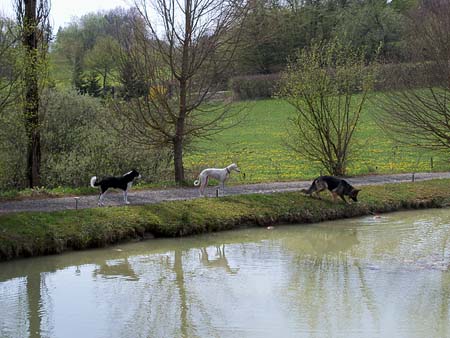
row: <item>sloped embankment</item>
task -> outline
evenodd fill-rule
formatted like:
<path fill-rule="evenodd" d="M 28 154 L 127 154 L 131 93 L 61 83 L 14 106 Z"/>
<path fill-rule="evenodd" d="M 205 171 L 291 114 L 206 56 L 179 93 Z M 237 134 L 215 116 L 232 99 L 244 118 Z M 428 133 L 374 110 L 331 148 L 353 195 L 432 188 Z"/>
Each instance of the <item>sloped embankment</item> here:
<path fill-rule="evenodd" d="M 9 214 L 0 216 L 0 260 L 60 253 L 67 250 L 77 250 L 100 247 L 131 239 L 184 236 L 251 226 L 264 226 L 278 224 L 299 224 L 324 221 L 399 210 L 438 207 L 447 206 L 450 201 L 450 180 L 440 180 L 364 187 L 357 204 L 345 205 L 341 202 L 333 203 L 328 195 L 324 193 L 324 200 L 316 200 L 296 192 L 267 194 L 238 195 L 221 198 L 212 198 L 167 202 L 138 206 L 115 207 L 51 212 L 33 212 Z"/>

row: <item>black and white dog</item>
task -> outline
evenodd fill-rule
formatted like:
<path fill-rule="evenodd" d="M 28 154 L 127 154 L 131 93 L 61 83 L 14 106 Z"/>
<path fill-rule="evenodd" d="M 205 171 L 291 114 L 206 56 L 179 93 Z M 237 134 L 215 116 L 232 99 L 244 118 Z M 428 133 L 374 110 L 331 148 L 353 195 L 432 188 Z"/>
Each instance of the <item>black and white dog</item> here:
<path fill-rule="evenodd" d="M 106 192 L 109 188 L 117 188 L 123 190 L 124 200 L 125 204 L 129 204 L 127 199 L 127 195 L 128 189 L 130 189 L 135 178 L 141 178 L 141 175 L 137 171 L 133 169 L 133 170 L 119 177 L 107 177 L 98 182 L 97 181 L 97 177 L 93 176 L 90 181 L 90 186 L 94 188 L 99 185 L 101 190 L 98 202 L 99 207 L 104 205 L 103 200 L 104 196 Z"/>

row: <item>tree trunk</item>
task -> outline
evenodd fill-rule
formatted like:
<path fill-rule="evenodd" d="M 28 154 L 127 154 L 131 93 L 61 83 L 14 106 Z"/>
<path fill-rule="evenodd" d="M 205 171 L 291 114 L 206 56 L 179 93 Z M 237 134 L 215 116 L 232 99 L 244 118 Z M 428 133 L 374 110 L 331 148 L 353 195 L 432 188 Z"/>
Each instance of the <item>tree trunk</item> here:
<path fill-rule="evenodd" d="M 32 128 L 34 129 L 27 133 L 28 140 L 27 155 L 27 177 L 28 183 L 30 188 L 40 186 L 41 182 L 40 177 L 41 152 L 40 131 L 36 128 Z M 34 124 L 35 123 L 30 121 L 26 123 Z"/>
<path fill-rule="evenodd" d="M 175 181 L 178 185 L 183 183 L 185 179 L 184 175 L 183 158 L 183 142 L 182 138 L 178 137 L 175 137 L 173 142 L 174 152 L 174 163 L 175 177 Z"/>
<path fill-rule="evenodd" d="M 183 157 L 183 146 L 186 116 L 187 115 L 188 85 L 189 54 L 189 50 L 191 42 L 192 31 L 191 24 L 191 12 L 192 0 L 185 0 L 185 31 L 183 43 L 181 74 L 178 80 L 179 82 L 179 108 L 178 117 L 176 122 L 175 135 L 173 143 L 174 145 L 174 156 L 175 178 L 176 183 L 180 184 L 184 183 L 185 177 L 184 178 Z"/>
<path fill-rule="evenodd" d="M 38 58 L 37 37 L 36 0 L 25 1 L 25 11 L 23 32 L 23 43 L 26 50 L 25 71 L 25 94 L 24 117 L 25 128 L 28 140 L 27 153 L 27 179 L 30 188 L 40 185 L 40 175 L 41 153 L 40 139 L 39 112 L 38 70 L 37 69 Z"/>
<path fill-rule="evenodd" d="M 346 167 L 343 161 L 337 161 L 331 165 L 332 169 L 332 170 L 331 174 L 337 176 L 345 176 L 346 172 Z"/>
<path fill-rule="evenodd" d="M 106 97 L 106 87 L 107 75 L 107 71 L 106 68 L 103 74 L 102 73 L 103 77 L 103 97 Z"/>
<path fill-rule="evenodd" d="M 183 160 L 183 149 L 184 131 L 186 115 L 187 95 L 187 85 L 186 81 L 182 80 L 180 82 L 180 100 L 178 118 L 177 118 L 175 135 L 173 143 L 174 147 L 174 156 L 175 176 L 175 180 L 177 184 L 182 184 L 185 179 L 184 175 Z"/>

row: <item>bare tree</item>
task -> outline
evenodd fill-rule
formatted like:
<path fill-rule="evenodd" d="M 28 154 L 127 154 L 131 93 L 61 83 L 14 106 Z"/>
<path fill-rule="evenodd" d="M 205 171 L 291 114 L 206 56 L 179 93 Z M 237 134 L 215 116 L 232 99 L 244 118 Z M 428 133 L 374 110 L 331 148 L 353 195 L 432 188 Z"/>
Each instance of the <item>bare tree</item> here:
<path fill-rule="evenodd" d="M 48 19 L 50 9 L 48 0 L 15 0 L 15 9 L 18 21 L 21 31 L 22 44 L 24 48 L 23 75 L 23 92 L 24 90 L 23 119 L 28 140 L 27 151 L 27 178 L 29 186 L 32 187 L 40 185 L 41 147 L 41 139 L 39 113 L 40 96 L 39 89 L 39 83 L 42 75 L 43 57 L 47 51 L 47 47 L 50 36 L 50 27 Z"/>
<path fill-rule="evenodd" d="M 450 7 L 449 1 L 435 0 L 423 0 L 421 4 L 409 17 L 409 29 L 410 35 L 408 40 L 410 63 L 402 68 L 396 79 L 389 79 L 399 89 L 376 96 L 382 109 L 379 114 L 379 123 L 396 141 L 437 150 L 445 150 L 450 148 L 450 112 L 449 108 L 450 98 Z"/>
<path fill-rule="evenodd" d="M 145 26 L 134 25 L 133 34 L 127 36 L 128 46 L 122 54 L 124 63 L 135 68 L 134 74 L 146 82 L 146 95 L 123 102 L 115 102 L 114 107 L 125 119 L 122 126 L 129 129 L 127 135 L 136 142 L 156 146 L 170 146 L 173 152 L 175 181 L 180 184 L 185 178 L 183 163 L 183 154 L 187 144 L 194 138 L 213 134 L 220 130 L 219 122 L 223 121 L 230 114 L 230 110 L 222 106 L 207 104 L 208 100 L 216 94 L 222 84 L 224 74 L 229 71 L 239 38 L 239 26 L 243 19 L 246 9 L 244 0 L 187 0 L 183 1 L 171 0 L 154 0 L 150 10 L 150 4 L 144 0 L 135 2 L 136 8 Z"/>
<path fill-rule="evenodd" d="M 337 175 L 345 175 L 348 162 L 351 157 L 354 144 L 354 137 L 373 77 L 371 69 L 365 64 L 363 52 L 352 50 L 350 46 L 341 44 L 338 40 L 321 44 L 316 44 L 311 47 L 300 52 L 295 61 L 291 62 L 282 77 L 280 95 L 295 107 L 295 115 L 290 120 L 286 144 L 289 148 L 310 160 L 315 162 L 319 161 L 330 174 Z"/>

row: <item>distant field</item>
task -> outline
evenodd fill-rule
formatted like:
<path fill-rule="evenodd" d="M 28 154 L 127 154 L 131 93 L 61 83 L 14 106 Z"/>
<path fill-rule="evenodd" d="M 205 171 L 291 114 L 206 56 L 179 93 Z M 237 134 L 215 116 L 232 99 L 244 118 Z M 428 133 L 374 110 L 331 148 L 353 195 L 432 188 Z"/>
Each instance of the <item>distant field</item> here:
<path fill-rule="evenodd" d="M 235 182 L 255 182 L 306 179 L 312 178 L 320 174 L 321 170 L 319 163 L 312 163 L 293 153 L 283 146 L 283 138 L 286 133 L 288 118 L 293 113 L 293 108 L 288 103 L 275 99 L 241 103 L 237 105 L 247 105 L 247 118 L 240 124 L 217 135 L 211 140 L 203 140 L 196 143 L 196 149 L 185 157 L 185 167 L 195 175 L 202 169 L 206 167 L 222 167 L 235 161 L 246 175 L 232 175 Z M 358 149 L 356 160 L 349 165 L 348 174 L 352 175 L 427 171 L 431 171 L 431 157 L 433 164 L 433 171 L 439 171 L 450 170 L 450 164 L 448 157 L 420 149 L 412 149 L 395 143 L 389 139 L 377 125 L 374 120 L 374 105 L 369 102 L 363 115 L 357 136 L 358 142 Z"/>
<path fill-rule="evenodd" d="M 236 103 L 236 107 L 241 108 L 245 107 L 246 118 L 234 128 L 225 130 L 209 140 L 199 140 L 194 145 L 194 150 L 185 154 L 185 167 L 187 171 L 187 179 L 193 179 L 204 167 L 223 167 L 235 161 L 246 175 L 232 175 L 231 181 L 245 183 L 288 180 L 309 179 L 319 175 L 322 169 L 318 162 L 313 163 L 302 158 L 283 146 L 283 138 L 286 134 L 286 130 L 289 116 L 293 113 L 293 107 L 281 100 L 275 99 L 249 101 Z M 355 160 L 349 165 L 348 174 L 354 175 L 384 173 L 395 173 L 421 171 L 445 171 L 450 170 L 450 162 L 447 156 L 420 149 L 414 149 L 406 147 L 400 144 L 396 144 L 387 137 L 374 121 L 374 104 L 369 101 L 366 106 L 356 138 L 358 142 L 358 147 Z M 52 74 L 58 74 L 54 79 L 59 88 L 64 88 L 70 86 L 70 66 L 65 58 L 53 56 L 51 60 Z M 431 170 L 431 157 L 434 165 Z"/>

